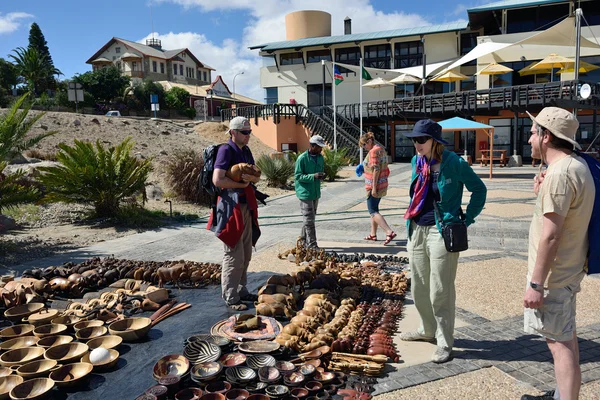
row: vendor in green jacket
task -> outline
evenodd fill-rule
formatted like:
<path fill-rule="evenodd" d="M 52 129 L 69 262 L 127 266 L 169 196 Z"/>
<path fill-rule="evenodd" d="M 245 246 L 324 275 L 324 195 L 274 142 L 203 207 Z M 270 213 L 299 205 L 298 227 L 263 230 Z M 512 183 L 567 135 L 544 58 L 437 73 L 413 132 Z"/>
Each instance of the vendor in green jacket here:
<path fill-rule="evenodd" d="M 310 145 L 309 149 L 300 155 L 297 159 L 295 169 L 295 188 L 296 194 L 300 201 L 301 213 L 303 217 L 303 224 L 301 232 L 301 237 L 307 248 L 318 249 L 316 234 L 315 220 L 317 211 L 318 203 L 321 193 L 320 189 L 321 181 L 325 178 L 324 167 L 324 158 L 321 154 L 323 148 L 326 144 L 323 138 L 319 135 L 313 135 L 309 141 Z"/>

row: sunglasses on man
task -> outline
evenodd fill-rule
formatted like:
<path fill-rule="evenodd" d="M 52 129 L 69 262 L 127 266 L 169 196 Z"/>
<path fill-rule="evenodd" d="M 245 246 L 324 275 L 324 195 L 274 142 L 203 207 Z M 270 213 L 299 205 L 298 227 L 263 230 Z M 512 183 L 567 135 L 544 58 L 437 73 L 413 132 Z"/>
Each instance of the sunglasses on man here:
<path fill-rule="evenodd" d="M 237 131 L 244 135 L 246 135 L 246 136 L 251 134 L 252 132 L 252 130 L 239 130 Z"/>
<path fill-rule="evenodd" d="M 429 136 L 422 136 L 418 137 L 413 137 L 412 140 L 415 143 L 421 144 L 425 144 L 427 141 L 431 139 L 431 137 Z"/>

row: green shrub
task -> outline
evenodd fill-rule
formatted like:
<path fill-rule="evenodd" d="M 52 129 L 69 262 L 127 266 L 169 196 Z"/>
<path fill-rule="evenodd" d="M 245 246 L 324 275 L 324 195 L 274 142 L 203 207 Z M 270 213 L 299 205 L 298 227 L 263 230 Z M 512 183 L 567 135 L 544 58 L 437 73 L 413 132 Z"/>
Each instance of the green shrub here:
<path fill-rule="evenodd" d="M 194 108 L 189 107 L 184 109 L 184 113 L 188 118 L 193 120 L 196 117 L 197 113 L 196 109 Z"/>
<path fill-rule="evenodd" d="M 255 162 L 262 172 L 262 175 L 267 178 L 267 185 L 273 187 L 278 187 L 285 186 L 294 174 L 295 167 L 294 163 L 289 161 L 282 157 L 272 159 L 267 155 L 263 155 Z"/>
<path fill-rule="evenodd" d="M 199 204 L 210 205 L 210 196 L 199 186 L 199 177 L 204 164 L 201 154 L 193 150 L 182 150 L 173 154 L 168 160 L 166 164 L 166 180 L 176 198 L 181 200 L 193 202 Z"/>
<path fill-rule="evenodd" d="M 39 179 L 48 189 L 47 200 L 74 203 L 93 204 L 97 217 L 107 217 L 114 216 L 118 211 L 122 201 L 140 194 L 145 197 L 145 188 L 147 179 L 151 168 L 151 160 L 138 160 L 130 154 L 133 144 L 129 138 L 115 147 L 110 147 L 107 151 L 98 140 L 94 147 L 92 143 L 75 140 L 73 147 L 60 143 L 57 160 L 61 165 L 50 167 L 39 167 L 42 174 Z"/>
<path fill-rule="evenodd" d="M 21 170 L 11 174 L 5 174 L 4 171 L 8 163 L 4 161 L 0 161 L 0 215 L 4 209 L 5 210 L 13 209 L 23 204 L 31 203 L 36 201 L 41 197 L 41 193 L 37 187 L 31 184 L 25 177 L 25 172 Z"/>
<path fill-rule="evenodd" d="M 331 182 L 335 180 L 337 174 L 341 169 L 349 164 L 349 159 L 347 156 L 348 148 L 339 148 L 337 151 L 331 150 L 326 147 L 323 149 L 324 163 L 324 167 L 327 180 Z"/>

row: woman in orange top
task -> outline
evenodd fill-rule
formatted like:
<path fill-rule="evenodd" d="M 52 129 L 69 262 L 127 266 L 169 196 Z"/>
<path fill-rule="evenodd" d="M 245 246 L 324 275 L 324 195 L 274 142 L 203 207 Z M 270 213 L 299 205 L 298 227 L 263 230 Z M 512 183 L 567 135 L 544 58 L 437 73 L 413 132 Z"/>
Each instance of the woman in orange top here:
<path fill-rule="evenodd" d="M 385 149 L 376 143 L 373 132 L 369 132 L 361 137 L 360 144 L 368 153 L 363 162 L 364 166 L 365 186 L 367 193 L 367 204 L 371 219 L 371 229 L 370 234 L 363 239 L 377 242 L 377 230 L 379 226 L 386 232 L 386 238 L 383 244 L 386 245 L 392 241 L 397 235 L 390 227 L 383 216 L 379 213 L 379 205 L 381 198 L 387 194 L 388 180 L 390 172 L 388 167 L 387 156 Z"/>

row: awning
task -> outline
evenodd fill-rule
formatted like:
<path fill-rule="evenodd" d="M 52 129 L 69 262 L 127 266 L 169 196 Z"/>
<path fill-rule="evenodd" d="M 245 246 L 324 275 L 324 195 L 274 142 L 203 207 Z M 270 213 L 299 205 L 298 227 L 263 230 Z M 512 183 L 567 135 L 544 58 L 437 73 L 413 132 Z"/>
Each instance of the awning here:
<path fill-rule="evenodd" d="M 385 76 L 396 77 L 402 74 L 408 74 L 422 79 L 423 71 L 423 65 L 419 66 L 397 69 L 382 69 L 366 67 L 364 68 L 374 77 L 383 75 Z M 426 66 L 426 75 L 431 76 L 436 74 L 443 69 L 443 68 L 454 60 L 448 60 L 440 62 L 428 64 Z M 345 64 L 336 62 L 335 65 L 348 69 L 356 73 L 360 73 L 360 66 Z"/>
<path fill-rule="evenodd" d="M 493 126 L 462 118 L 458 117 L 454 117 L 449 119 L 438 122 L 442 127 L 442 130 L 445 131 L 468 130 L 487 129 L 493 128 Z"/>

